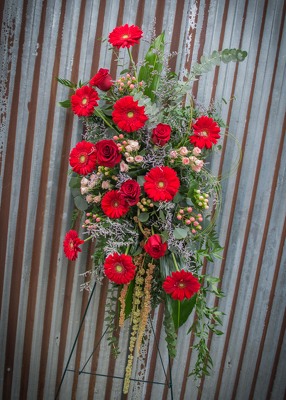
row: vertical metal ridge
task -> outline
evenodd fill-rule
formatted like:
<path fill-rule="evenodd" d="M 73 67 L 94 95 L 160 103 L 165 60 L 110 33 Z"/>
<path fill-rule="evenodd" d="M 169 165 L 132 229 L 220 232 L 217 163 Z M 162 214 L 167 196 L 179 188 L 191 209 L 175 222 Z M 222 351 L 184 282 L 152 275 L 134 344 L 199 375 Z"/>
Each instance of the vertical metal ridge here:
<path fill-rule="evenodd" d="M 219 45 L 218 49 L 221 50 L 223 46 L 223 44 L 226 28 L 226 24 L 229 8 L 229 0 L 226 0 L 226 5 L 224 6 L 224 10 L 222 20 L 222 28 L 220 32 Z M 211 100 L 215 99 L 215 97 L 217 85 L 219 73 L 219 68 L 217 65 L 215 68 L 211 96 Z M 244 9 L 244 16 L 242 24 L 241 31 L 242 32 L 244 31 L 245 17 L 246 13 L 247 5 L 248 2 L 246 0 L 246 5 Z M 242 36 L 240 33 L 240 46 L 241 48 L 241 44 Z"/>
<path fill-rule="evenodd" d="M 124 4 L 124 0 L 120 0 L 119 7 L 118 11 L 117 20 L 116 26 L 121 26 L 123 23 L 123 18 Z M 117 64 L 113 57 L 112 59 L 111 61 L 110 72 L 110 73 L 112 77 L 114 76 L 115 78 L 117 69 Z"/>
<path fill-rule="evenodd" d="M 155 372 L 158 351 L 155 344 L 154 345 L 152 351 L 151 359 L 150 364 L 150 369 L 149 371 L 147 380 L 149 381 L 153 381 Z M 163 308 L 162 304 L 160 304 L 158 312 L 158 316 L 157 321 L 155 333 L 157 340 L 159 340 L 162 327 L 163 319 Z M 148 383 L 146 389 L 145 398 L 147 399 L 151 398 L 152 389 L 152 385 Z"/>
<path fill-rule="evenodd" d="M 31 262 L 29 289 L 27 304 L 27 315 L 24 335 L 23 352 L 25 356 L 25 364 L 23 364 L 20 390 L 21 398 L 26 398 L 28 389 L 28 383 L 30 367 L 30 361 L 33 335 L 36 307 L 36 303 L 38 287 L 39 271 L 41 252 L 41 248 L 43 232 L 44 214 L 46 199 L 48 174 L 51 150 L 51 145 L 52 135 L 48 133 L 53 131 L 53 114 L 55 106 L 56 90 L 58 84 L 54 78 L 51 84 L 51 96 L 48 111 L 47 125 L 45 135 L 45 156 L 42 162 L 41 175 L 40 182 L 42 182 L 39 188 L 38 203 L 36 213 L 36 223 L 33 240 L 33 252 Z M 53 77 L 58 76 L 59 68 L 59 59 L 56 58 L 53 67 Z M 65 11 L 66 1 L 64 0 L 63 2 L 60 19 L 60 27 L 63 23 Z M 61 48 L 62 42 L 61 36 L 59 34 L 55 51 L 57 54 L 57 49 Z"/>
<path fill-rule="evenodd" d="M 103 333 L 104 319 L 105 312 L 104 307 L 100 307 L 99 311 L 98 312 L 96 323 L 96 328 L 93 345 L 93 349 L 95 349 L 101 338 Z M 93 398 L 93 396 L 95 389 L 96 381 L 96 377 L 95 375 L 91 375 L 89 380 L 88 393 L 88 399 Z M 98 368 L 99 362 L 99 348 L 93 355 L 91 361 L 91 365 L 90 369 L 92 372 L 96 372 Z M 100 296 L 101 298 L 102 304 L 105 304 L 106 302 L 108 290 L 108 281 L 107 283 L 106 279 L 101 288 Z"/>
<path fill-rule="evenodd" d="M 243 156 L 246 144 L 251 111 L 254 95 L 254 90 L 256 82 L 257 76 L 257 71 L 262 42 L 263 28 L 265 23 L 267 7 L 267 1 L 264 5 L 263 15 L 263 19 L 261 23 L 258 47 L 256 57 L 252 84 L 250 94 L 247 113 L 243 139 L 241 146 L 242 156 L 242 160 L 237 172 L 235 183 L 235 189 L 233 194 L 231 210 L 231 214 L 229 220 L 226 237 L 225 250 L 223 254 L 222 269 L 225 267 L 226 253 L 227 255 L 230 238 L 231 229 L 234 216 L 235 203 L 236 203 L 238 195 L 238 189 L 242 171 L 242 166 L 244 158 Z M 221 360 L 221 364 L 217 381 L 215 392 L 215 399 L 218 399 L 221 384 L 228 346 L 229 346 L 230 337 L 233 323 L 234 315 L 234 311 L 237 303 L 238 293 L 242 275 L 242 265 L 240 264 L 238 271 L 234 292 L 230 315 L 226 335 L 225 343 Z M 242 253 L 245 253 L 245 249 L 246 243 L 244 242 L 242 250 Z"/>
<path fill-rule="evenodd" d="M 284 137 L 282 132 L 285 132 L 286 122 L 284 118 L 284 122 L 276 161 L 275 166 L 266 218 L 260 248 L 260 252 L 256 268 L 255 276 L 246 323 L 240 354 L 235 381 L 232 394 L 232 399 L 234 400 L 239 380 L 239 374 L 242 364 L 252 316 L 259 278 L 262 266 L 262 262 L 265 249 L 269 224 L 273 207 L 273 203 L 280 165 L 281 161 Z M 245 260 L 246 250 L 249 232 L 252 221 L 252 217 L 259 180 L 263 154 L 269 119 L 268 118 L 271 106 L 275 80 L 277 69 L 279 52 L 283 29 L 283 21 L 281 23 L 274 67 L 266 111 L 264 125 L 256 168 L 248 214 L 247 225 L 245 231 L 241 255 L 241 259 L 239 265 L 239 269 L 242 268 Z M 284 4 L 284 11 L 285 9 L 285 2 Z"/>
<path fill-rule="evenodd" d="M 269 325 L 270 318 L 272 310 L 277 282 L 280 269 L 282 256 L 286 233 L 286 219 L 285 217 L 284 224 L 282 233 L 277 258 L 271 288 L 266 316 L 264 321 L 264 325 L 262 335 L 260 342 L 258 355 L 255 366 L 252 382 L 249 395 L 249 398 L 254 398 L 254 393 L 258 374 L 261 363 L 262 356 L 267 332 Z M 281 152 L 282 154 L 282 149 Z"/>
<path fill-rule="evenodd" d="M 22 174 L 20 185 L 21 201 L 19 205 L 17 216 L 17 222 L 22 229 L 16 230 L 15 241 L 17 245 L 17 251 L 14 252 L 13 259 L 13 265 L 12 276 L 21 276 L 22 274 L 24 249 L 26 230 L 22 228 L 26 227 L 27 217 L 27 211 L 29 199 L 30 178 L 33 147 L 35 132 L 35 128 L 37 101 L 39 93 L 40 69 L 42 54 L 42 45 L 38 50 L 38 56 L 36 59 L 34 69 L 34 77 L 32 87 L 32 93 L 36 94 L 31 100 L 29 108 L 29 114 L 27 128 L 28 135 L 26 137 L 24 150 L 23 167 L 26 173 Z M 16 347 L 16 342 L 21 285 L 21 280 L 19 279 L 14 281 L 13 289 L 14 293 L 13 296 L 10 296 L 6 348 L 5 365 L 10 367 L 10 372 L 6 373 L 4 378 L 3 397 L 8 399 L 11 395 L 13 375 L 14 373 L 14 358 Z M 39 27 L 44 26 L 46 11 L 46 4 L 41 11 L 41 23 Z M 38 36 L 38 43 L 43 43 L 44 37 L 43 31 L 40 27 Z"/>
<path fill-rule="evenodd" d="M 7 154 L 4 167 L 3 182 L 9 182 L 9 183 L 2 192 L 0 212 L 0 238 L 7 238 L 8 234 L 10 210 L 11 195 L 12 187 L 13 167 L 14 159 L 13 157 L 15 149 L 16 134 L 17 128 L 17 118 L 12 118 L 9 123 L 7 141 L 6 154 Z M 19 53 L 17 59 L 16 70 L 16 74 L 11 107 L 14 110 L 16 114 L 19 109 L 19 96 L 21 85 L 22 63 L 24 49 L 25 33 L 25 29 L 27 18 L 27 6 L 28 0 L 24 0 L 23 15 L 25 15 L 25 19 L 22 23 L 19 38 Z M 3 291 L 6 257 L 7 244 L 6 240 L 0 240 L 0 265 L 2 266 L 0 269 L 0 313 L 2 309 L 2 303 Z"/>
<path fill-rule="evenodd" d="M 53 310 L 51 306 L 53 302 L 55 287 L 55 282 L 57 263 L 57 256 L 61 242 L 60 238 L 61 232 L 61 225 L 64 207 L 65 193 L 62 188 L 66 187 L 67 181 L 67 175 L 69 151 L 71 140 L 69 133 L 71 131 L 74 117 L 68 112 L 64 129 L 61 161 L 60 168 L 62 172 L 59 177 L 58 190 L 56 197 L 56 202 L 57 206 L 54 219 L 53 237 L 51 245 L 51 253 L 49 267 L 49 275 L 48 279 L 46 301 L 44 313 L 44 329 L 42 339 L 42 345 L 40 359 L 40 364 L 38 386 L 38 398 L 42 398 L 44 394 L 45 380 L 51 326 L 52 314 Z M 80 45 L 82 38 L 84 19 L 84 14 L 86 0 L 81 3 L 80 13 L 77 28 L 78 31 L 76 40 L 76 44 L 74 52 L 74 59 L 71 76 L 71 81 L 75 82 L 78 78 L 80 55 Z"/>
<path fill-rule="evenodd" d="M 98 39 L 102 37 L 103 28 L 105 11 L 106 5 L 106 0 L 100 0 L 99 10 L 98 14 L 96 31 L 94 44 L 91 70 L 92 74 L 97 72 L 96 71 L 98 70 L 99 64 L 100 51 L 98 51 Z"/>
<path fill-rule="evenodd" d="M 206 35 L 206 29 L 208 22 L 209 13 L 210 7 L 210 1 L 212 0 L 205 0 L 204 13 L 205 18 L 204 18 L 203 22 L 203 26 L 200 33 L 199 44 L 199 45 L 197 58 L 198 62 L 203 54 L 203 51 L 205 43 Z M 198 80 L 195 80 L 193 84 L 192 90 L 192 94 L 195 99 L 197 97 L 198 87 Z"/>
<path fill-rule="evenodd" d="M 162 32 L 163 23 L 163 19 L 165 6 L 165 0 L 157 0 L 156 10 L 155 15 L 155 29 L 156 35 L 157 35 Z"/>
<path fill-rule="evenodd" d="M 281 327 L 278 341 L 275 354 L 274 362 L 273 364 L 271 376 L 269 382 L 266 398 L 269 399 L 271 398 L 271 394 L 273 387 L 276 375 L 281 352 L 281 349 L 283 344 L 286 328 L 286 310 L 285 308 L 283 322 Z M 285 394 L 284 392 L 284 400 L 285 398 L 286 392 Z"/>
<path fill-rule="evenodd" d="M 180 34 L 181 26 L 180 21 L 182 21 L 184 8 L 184 2 L 178 1 L 177 0 L 176 9 L 174 22 L 174 26 L 172 36 L 170 51 L 171 54 L 178 51 L 179 42 L 178 38 L 180 38 Z M 169 66 L 172 72 L 174 72 L 176 67 L 176 64 L 177 56 L 175 56 L 171 58 L 169 62 Z"/>
<path fill-rule="evenodd" d="M 75 371 L 72 388 L 72 397 L 76 399 L 76 391 L 79 377 L 78 372 L 80 370 L 81 366 L 81 355 L 83 348 L 83 339 L 86 327 L 86 323 L 85 323 L 82 330 L 79 335 L 78 343 L 76 349 L 76 353 L 74 367 Z M 88 303 L 89 297 L 89 291 L 85 290 L 83 290 L 82 301 L 81 305 L 80 318 L 79 320 L 81 321 L 83 317 Z M 88 250 L 86 266 L 86 272 L 90 270 L 92 265 L 93 261 L 91 257 L 94 250 L 94 244 L 90 243 L 88 247 Z M 59 365 L 58 367 L 58 371 L 62 372 L 63 368 L 59 368 Z M 59 382 L 58 378 L 56 382 Z"/>
<path fill-rule="evenodd" d="M 191 37 L 192 35 L 193 40 L 191 41 L 190 48 L 189 57 L 186 57 L 186 59 L 184 67 L 187 71 L 190 71 L 192 62 L 193 62 L 193 57 L 194 47 L 197 31 L 197 29 L 190 26 L 189 32 L 188 33 L 188 37 Z M 195 17 L 195 24 L 197 25 L 198 18 L 200 6 L 200 0 L 197 0 L 197 13 Z"/>
<path fill-rule="evenodd" d="M 145 0 L 140 0 L 138 3 L 138 8 L 137 8 L 135 24 L 136 26 L 141 27 L 143 22 L 144 11 L 145 5 Z M 132 56 L 134 60 L 134 61 L 137 65 L 139 52 L 139 47 L 138 45 L 134 47 L 132 51 Z"/>

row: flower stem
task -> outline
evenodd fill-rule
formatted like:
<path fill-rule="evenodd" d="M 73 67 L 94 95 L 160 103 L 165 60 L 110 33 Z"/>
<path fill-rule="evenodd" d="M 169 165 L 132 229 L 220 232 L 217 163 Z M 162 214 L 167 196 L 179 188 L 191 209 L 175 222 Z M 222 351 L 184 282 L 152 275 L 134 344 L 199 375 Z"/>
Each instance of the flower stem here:
<path fill-rule="evenodd" d="M 130 61 L 134 70 L 134 75 L 136 79 L 136 81 L 138 80 L 137 75 L 136 66 L 134 61 L 132 55 L 130 48 L 127 48 L 129 57 L 130 59 Z"/>
<path fill-rule="evenodd" d="M 125 251 L 125 255 L 129 255 L 128 254 L 130 248 L 130 245 L 128 245 Z"/>
<path fill-rule="evenodd" d="M 97 116 L 101 118 L 106 124 L 107 125 L 114 130 L 118 132 L 120 132 L 115 128 L 117 127 L 112 126 L 108 120 L 106 118 L 104 114 L 100 111 L 98 110 L 100 109 L 95 109 L 94 112 Z"/>
<path fill-rule="evenodd" d="M 181 271 L 180 270 L 177 263 L 174 253 L 171 253 L 172 255 L 173 260 L 177 271 Z"/>

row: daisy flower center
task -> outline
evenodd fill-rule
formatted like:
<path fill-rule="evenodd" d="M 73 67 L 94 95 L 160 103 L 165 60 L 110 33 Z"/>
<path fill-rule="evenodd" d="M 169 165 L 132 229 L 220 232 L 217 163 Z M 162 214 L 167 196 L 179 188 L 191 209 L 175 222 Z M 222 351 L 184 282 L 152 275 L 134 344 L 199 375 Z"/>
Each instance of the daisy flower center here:
<path fill-rule="evenodd" d="M 81 154 L 79 157 L 79 162 L 81 163 L 85 163 L 86 161 L 86 157 L 87 159 L 86 154 Z"/>
<path fill-rule="evenodd" d="M 158 188 L 164 188 L 165 186 L 165 182 L 161 181 L 159 182 L 158 183 Z"/>
<path fill-rule="evenodd" d="M 135 114 L 131 111 L 127 113 L 128 118 L 132 118 L 134 115 Z"/>
<path fill-rule="evenodd" d="M 87 98 L 83 98 L 81 103 L 83 104 L 81 105 L 86 105 L 88 101 L 88 99 Z"/>
<path fill-rule="evenodd" d="M 183 282 L 179 282 L 178 287 L 181 289 L 185 287 L 185 283 Z"/>
<path fill-rule="evenodd" d="M 116 201 L 112 203 L 114 204 L 113 205 L 114 207 L 118 207 L 119 205 L 120 204 Z"/>
<path fill-rule="evenodd" d="M 74 247 L 73 241 L 70 241 L 69 244 L 70 248 L 73 249 Z"/>
<path fill-rule="evenodd" d="M 115 268 L 118 273 L 121 273 L 123 271 L 123 267 L 120 265 L 116 265 Z"/>
<path fill-rule="evenodd" d="M 122 37 L 122 39 L 126 39 L 130 37 L 129 36 L 128 34 L 124 34 Z"/>
<path fill-rule="evenodd" d="M 199 132 L 199 135 L 203 137 L 207 137 L 208 136 L 208 132 L 206 131 L 203 131 Z"/>

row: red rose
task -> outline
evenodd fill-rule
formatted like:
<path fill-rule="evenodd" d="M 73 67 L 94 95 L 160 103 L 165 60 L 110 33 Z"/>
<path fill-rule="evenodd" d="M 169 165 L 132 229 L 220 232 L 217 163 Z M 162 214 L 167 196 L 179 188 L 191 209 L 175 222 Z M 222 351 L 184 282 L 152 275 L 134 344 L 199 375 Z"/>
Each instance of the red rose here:
<path fill-rule="evenodd" d="M 166 252 L 168 248 L 167 242 L 163 243 L 162 240 L 161 236 L 158 234 L 154 234 L 148 239 L 144 247 L 144 250 L 153 258 L 157 259 L 165 255 Z"/>
<path fill-rule="evenodd" d="M 136 205 L 139 201 L 140 196 L 141 192 L 139 184 L 135 180 L 129 179 L 122 184 L 120 188 L 120 192 L 123 196 L 128 204 L 131 206 Z"/>
<path fill-rule="evenodd" d="M 113 140 L 102 140 L 98 142 L 97 142 L 95 146 L 96 151 L 97 163 L 98 165 L 112 168 L 113 167 L 121 161 L 121 154 L 120 154 L 117 146 Z"/>
<path fill-rule="evenodd" d="M 111 88 L 112 84 L 112 78 L 110 74 L 109 75 L 109 70 L 107 69 L 100 68 L 96 75 L 91 79 L 89 83 L 90 83 L 91 86 L 95 86 L 101 90 L 103 91 L 107 91 Z"/>
<path fill-rule="evenodd" d="M 160 123 L 153 129 L 151 139 L 153 143 L 159 146 L 163 146 L 170 140 L 171 132 L 171 128 L 169 125 L 161 123 Z"/>

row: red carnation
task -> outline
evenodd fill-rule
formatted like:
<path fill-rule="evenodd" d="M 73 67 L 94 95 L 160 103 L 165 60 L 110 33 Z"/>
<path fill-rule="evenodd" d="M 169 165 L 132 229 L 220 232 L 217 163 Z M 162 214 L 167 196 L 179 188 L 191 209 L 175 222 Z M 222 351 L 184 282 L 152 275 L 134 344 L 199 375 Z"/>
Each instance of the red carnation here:
<path fill-rule="evenodd" d="M 96 151 L 97 163 L 98 165 L 112 168 L 121 161 L 121 154 L 120 154 L 117 146 L 113 140 L 105 139 L 96 143 L 95 147 Z"/>
<path fill-rule="evenodd" d="M 97 91 L 92 88 L 88 86 L 84 86 L 80 88 L 78 88 L 75 92 L 75 94 L 71 96 L 71 103 L 72 109 L 74 113 L 75 114 L 79 116 L 90 116 L 93 114 L 94 110 L 95 107 L 98 106 L 98 102 L 99 98 Z"/>
<path fill-rule="evenodd" d="M 138 106 L 138 101 L 134 101 L 133 96 L 126 96 L 116 101 L 114 105 L 114 110 L 112 113 L 112 117 L 115 124 L 122 130 L 126 132 L 133 132 L 143 127 L 148 118 L 145 114 L 145 106 Z"/>
<path fill-rule="evenodd" d="M 104 195 L 101 202 L 101 206 L 104 213 L 109 217 L 114 219 L 119 218 L 123 216 L 128 212 L 129 208 L 129 206 L 122 194 L 117 190 L 111 190 Z"/>
<path fill-rule="evenodd" d="M 211 118 L 206 116 L 201 116 L 192 126 L 193 131 L 193 135 L 189 137 L 191 143 L 195 146 L 201 149 L 205 147 L 205 148 L 210 149 L 213 145 L 217 143 L 217 141 L 220 137 L 219 133 L 220 129 L 219 125 Z"/>
<path fill-rule="evenodd" d="M 91 86 L 95 86 L 99 88 L 99 89 L 103 91 L 107 91 L 111 88 L 112 84 L 112 78 L 110 74 L 109 75 L 109 70 L 107 69 L 100 68 L 98 72 L 93 77 L 90 81 L 89 83 Z"/>
<path fill-rule="evenodd" d="M 200 283 L 196 277 L 194 277 L 192 273 L 184 270 L 173 272 L 171 276 L 167 276 L 163 284 L 163 288 L 166 293 L 170 294 L 173 299 L 182 301 L 185 298 L 190 299 L 195 293 L 199 291 L 200 287 Z"/>
<path fill-rule="evenodd" d="M 83 240 L 78 237 L 78 233 L 74 230 L 71 230 L 66 233 L 65 238 L 63 242 L 64 253 L 68 259 L 73 261 L 77 259 L 78 255 L 78 252 L 81 252 L 81 250 L 78 246 L 84 243 L 84 240 Z"/>
<path fill-rule="evenodd" d="M 159 146 L 163 146 L 170 140 L 171 132 L 171 128 L 169 125 L 161 123 L 160 123 L 153 129 L 151 139 L 153 143 Z"/>
<path fill-rule="evenodd" d="M 178 177 L 175 171 L 172 168 L 164 166 L 166 167 L 155 167 L 150 170 L 145 177 L 144 189 L 147 194 L 152 200 L 157 201 L 171 201 L 177 193 L 180 186 L 180 182 Z"/>
<path fill-rule="evenodd" d="M 77 143 L 77 145 L 71 150 L 69 160 L 71 166 L 73 171 L 81 175 L 85 175 L 91 173 L 95 169 L 96 165 L 97 158 L 96 156 L 95 147 L 93 143 L 85 141 Z"/>
<path fill-rule="evenodd" d="M 118 253 L 114 253 L 107 257 L 104 263 L 104 271 L 106 276 L 113 282 L 117 284 L 126 284 L 130 282 L 135 277 L 136 266 L 133 264 L 132 257 L 128 255 L 119 255 Z"/>
<path fill-rule="evenodd" d="M 129 179 L 122 184 L 120 188 L 120 191 L 127 202 L 130 206 L 136 205 L 139 201 L 140 195 L 141 194 L 140 185 L 135 180 Z"/>
<path fill-rule="evenodd" d="M 167 242 L 163 243 L 162 240 L 161 236 L 159 234 L 155 234 L 148 238 L 148 239 L 144 247 L 144 249 L 152 258 L 157 259 L 164 256 L 168 248 Z"/>
<path fill-rule="evenodd" d="M 125 26 L 116 27 L 109 35 L 109 43 L 118 48 L 122 48 L 126 47 L 128 48 L 134 45 L 134 44 L 138 44 L 140 38 L 142 37 L 143 33 L 140 28 L 134 25 L 129 26 L 128 24 L 123 25 Z"/>

